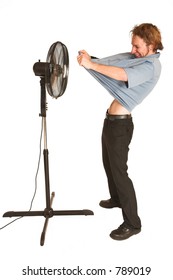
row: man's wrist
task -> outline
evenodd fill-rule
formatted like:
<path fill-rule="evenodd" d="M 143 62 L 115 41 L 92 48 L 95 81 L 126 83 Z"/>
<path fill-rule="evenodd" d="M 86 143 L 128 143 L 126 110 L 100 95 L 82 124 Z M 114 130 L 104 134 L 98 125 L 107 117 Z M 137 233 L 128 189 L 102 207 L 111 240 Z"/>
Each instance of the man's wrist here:
<path fill-rule="evenodd" d="M 97 71 L 97 68 L 98 64 L 94 62 L 91 62 L 91 65 L 89 69 L 96 71 Z"/>

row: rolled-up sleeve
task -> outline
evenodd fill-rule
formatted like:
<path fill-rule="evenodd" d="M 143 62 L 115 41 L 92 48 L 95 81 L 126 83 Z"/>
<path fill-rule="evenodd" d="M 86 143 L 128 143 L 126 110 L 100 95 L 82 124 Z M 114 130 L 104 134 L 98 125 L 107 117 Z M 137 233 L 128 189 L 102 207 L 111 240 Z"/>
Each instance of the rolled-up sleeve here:
<path fill-rule="evenodd" d="M 147 61 L 147 62 L 134 66 L 129 67 L 125 67 L 124 69 L 126 72 L 128 78 L 128 82 L 126 83 L 128 88 L 131 88 L 137 86 L 146 82 L 153 78 L 153 64 Z"/>

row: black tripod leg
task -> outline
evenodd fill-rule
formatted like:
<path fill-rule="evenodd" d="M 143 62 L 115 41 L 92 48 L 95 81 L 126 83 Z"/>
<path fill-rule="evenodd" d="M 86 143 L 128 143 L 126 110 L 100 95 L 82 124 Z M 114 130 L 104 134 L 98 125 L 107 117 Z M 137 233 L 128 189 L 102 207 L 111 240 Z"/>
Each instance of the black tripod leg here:
<path fill-rule="evenodd" d="M 44 245 L 45 237 L 46 232 L 49 219 L 49 217 L 46 217 L 43 230 L 41 236 L 40 241 L 40 245 L 43 246 Z"/>
<path fill-rule="evenodd" d="M 49 218 L 53 216 L 51 214 L 51 216 L 48 214 L 45 219 L 45 221 L 43 229 L 40 240 L 40 245 L 43 246 L 45 241 L 45 237 L 47 229 Z M 55 194 L 56 193 L 52 192 L 50 202 L 50 208 L 52 205 L 53 201 Z"/>

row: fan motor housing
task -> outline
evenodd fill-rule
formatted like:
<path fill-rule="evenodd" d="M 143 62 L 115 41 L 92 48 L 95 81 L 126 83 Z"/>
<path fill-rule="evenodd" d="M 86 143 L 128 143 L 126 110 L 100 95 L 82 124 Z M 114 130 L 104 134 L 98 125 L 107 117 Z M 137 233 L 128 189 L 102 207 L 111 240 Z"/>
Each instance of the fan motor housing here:
<path fill-rule="evenodd" d="M 38 61 L 40 62 L 36 62 L 33 67 L 33 70 L 36 76 L 44 77 L 48 74 L 49 64 L 51 63 L 46 62 L 42 62 Z"/>

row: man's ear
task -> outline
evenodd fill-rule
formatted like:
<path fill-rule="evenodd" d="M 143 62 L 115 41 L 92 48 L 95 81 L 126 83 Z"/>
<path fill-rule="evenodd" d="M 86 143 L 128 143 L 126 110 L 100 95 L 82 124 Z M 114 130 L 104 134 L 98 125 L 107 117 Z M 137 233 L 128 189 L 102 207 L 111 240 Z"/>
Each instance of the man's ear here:
<path fill-rule="evenodd" d="M 154 52 L 155 50 L 155 46 L 152 44 L 151 44 L 147 47 L 149 47 L 149 50 Z"/>

